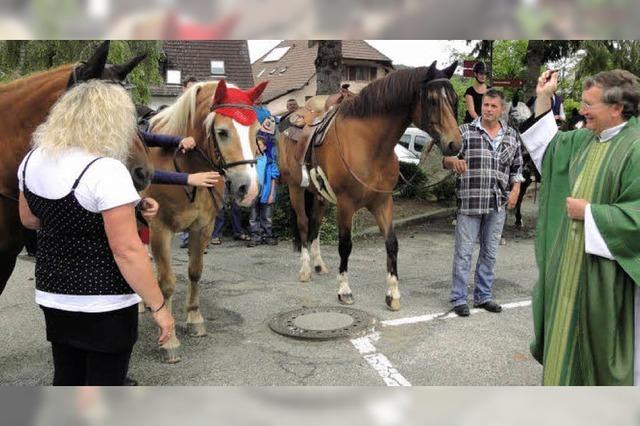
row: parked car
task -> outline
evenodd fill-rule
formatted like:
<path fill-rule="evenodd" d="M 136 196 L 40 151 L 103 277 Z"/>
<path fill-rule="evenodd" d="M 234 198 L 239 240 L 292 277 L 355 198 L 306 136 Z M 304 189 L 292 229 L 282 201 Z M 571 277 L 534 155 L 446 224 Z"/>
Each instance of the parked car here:
<path fill-rule="evenodd" d="M 408 127 L 404 133 L 401 137 L 398 143 L 408 150 L 414 154 L 419 158 L 423 149 L 430 143 L 432 139 L 429 134 L 415 127 Z"/>
<path fill-rule="evenodd" d="M 417 165 L 419 162 L 419 157 L 404 147 L 399 144 L 396 144 L 394 150 L 395 153 L 401 163 L 409 163 Z"/>

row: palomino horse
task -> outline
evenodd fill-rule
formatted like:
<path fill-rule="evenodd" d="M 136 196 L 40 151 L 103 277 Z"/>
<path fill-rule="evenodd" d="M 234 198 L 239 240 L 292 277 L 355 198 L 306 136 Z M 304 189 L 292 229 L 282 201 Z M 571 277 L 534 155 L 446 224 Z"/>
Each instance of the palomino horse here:
<path fill-rule="evenodd" d="M 387 258 L 387 278 L 386 305 L 392 310 L 400 309 L 400 293 L 398 289 L 397 257 L 398 245 L 392 223 L 393 209 L 392 191 L 398 179 L 399 164 L 393 150 L 400 137 L 411 122 L 443 142 L 461 144 L 461 138 L 456 119 L 457 97 L 449 80 L 458 63 L 439 71 L 434 63 L 430 66 L 396 71 L 368 85 L 356 96 L 343 101 L 333 122 L 328 129 L 323 144 L 315 148 L 312 158 L 326 176 L 323 180 L 337 200 L 337 219 L 339 230 L 339 252 L 341 260 L 337 279 L 339 287 L 338 298 L 341 303 L 350 305 L 354 302 L 347 275 L 349 256 L 352 248 L 351 233 L 353 213 L 365 206 L 374 216 L 385 239 Z M 308 281 L 311 276 L 310 259 L 318 273 L 326 273 L 327 269 L 320 255 L 318 233 L 325 202 L 317 195 L 318 191 L 314 184 L 305 189 L 299 186 L 301 175 L 300 167 L 293 155 L 296 147 L 284 134 L 278 144 L 278 160 L 283 181 L 288 183 L 291 203 L 296 215 L 299 241 L 297 247 L 301 252 L 300 281 Z"/>
<path fill-rule="evenodd" d="M 146 193 L 158 201 L 161 207 L 157 216 L 150 222 L 152 251 L 157 265 L 158 280 L 168 306 L 171 310 L 176 279 L 171 267 L 170 244 L 175 231 L 189 230 L 189 285 L 186 305 L 188 332 L 194 336 L 206 336 L 204 320 L 199 308 L 199 285 L 203 264 L 203 256 L 213 229 L 214 220 L 220 207 L 225 184 L 237 203 L 242 206 L 249 206 L 258 194 L 259 186 L 255 165 L 257 148 L 256 136 L 259 125 L 252 106 L 266 86 L 266 82 L 244 92 L 237 88 L 227 87 L 225 80 L 217 82 L 205 82 L 194 84 L 171 106 L 161 111 L 151 119 L 151 132 L 190 136 L 196 140 L 197 148 L 183 156 L 178 150 L 151 148 L 150 156 L 156 168 L 166 170 L 174 169 L 190 173 L 215 170 L 224 175 L 225 183 L 219 182 L 212 191 L 200 187 L 191 193 L 183 188 L 174 186 L 151 185 Z M 178 350 L 180 343 L 174 330 L 169 341 L 163 347 L 164 362 L 177 363 L 180 359 Z"/>
<path fill-rule="evenodd" d="M 104 42 L 88 62 L 72 65 L 65 65 L 51 70 L 38 73 L 0 86 L 0 149 L 2 153 L 0 157 L 0 294 L 1 294 L 14 268 L 17 256 L 23 247 L 25 229 L 20 224 L 17 199 L 18 195 L 17 171 L 19 164 L 29 149 L 32 134 L 38 125 L 44 122 L 50 109 L 60 96 L 70 87 L 83 81 L 98 78 L 109 81 L 122 82 L 130 71 L 143 59 L 144 55 L 137 57 L 123 65 L 106 64 L 109 47 L 109 42 Z M 133 151 L 128 166 L 138 190 L 148 186 L 152 172 L 144 146 L 138 139 L 133 145 Z"/>

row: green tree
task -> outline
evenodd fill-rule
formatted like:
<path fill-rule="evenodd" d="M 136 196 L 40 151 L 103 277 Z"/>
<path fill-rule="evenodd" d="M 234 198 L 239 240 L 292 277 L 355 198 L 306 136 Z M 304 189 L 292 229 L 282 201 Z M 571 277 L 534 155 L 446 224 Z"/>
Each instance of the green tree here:
<path fill-rule="evenodd" d="M 48 69 L 61 65 L 88 59 L 102 41 L 70 40 L 49 40 L 19 41 L 0 41 L 0 81 L 5 82 L 28 75 L 34 72 Z M 146 103 L 150 98 L 150 87 L 161 83 L 162 79 L 159 73 L 159 61 L 163 58 L 162 45 L 160 41 L 113 41 L 110 46 L 109 63 L 123 63 L 140 54 L 147 53 L 147 58 L 129 74 L 128 78 L 133 85 L 132 94 L 135 102 Z"/>

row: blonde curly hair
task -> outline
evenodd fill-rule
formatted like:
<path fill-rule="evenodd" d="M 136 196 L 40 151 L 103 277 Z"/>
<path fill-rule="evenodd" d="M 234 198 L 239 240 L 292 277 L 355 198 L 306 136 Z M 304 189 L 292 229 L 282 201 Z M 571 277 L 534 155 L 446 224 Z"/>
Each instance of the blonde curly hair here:
<path fill-rule="evenodd" d="M 53 155 L 71 148 L 79 148 L 95 155 L 117 159 L 123 162 L 127 160 L 137 125 L 135 107 L 131 98 L 124 88 L 118 85 L 97 80 L 92 80 L 73 87 L 60 98 L 52 108 L 46 121 L 37 128 L 33 135 L 32 143 L 34 147 L 39 147 Z"/>

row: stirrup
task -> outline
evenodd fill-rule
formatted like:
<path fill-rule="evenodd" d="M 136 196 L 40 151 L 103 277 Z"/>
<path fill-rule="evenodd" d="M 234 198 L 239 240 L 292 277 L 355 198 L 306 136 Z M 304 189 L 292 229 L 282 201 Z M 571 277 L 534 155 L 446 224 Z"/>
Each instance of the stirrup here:
<path fill-rule="evenodd" d="M 305 165 L 303 164 L 301 167 L 302 177 L 301 181 L 300 186 L 305 188 L 309 186 L 310 181 L 309 176 L 309 174 Z"/>

